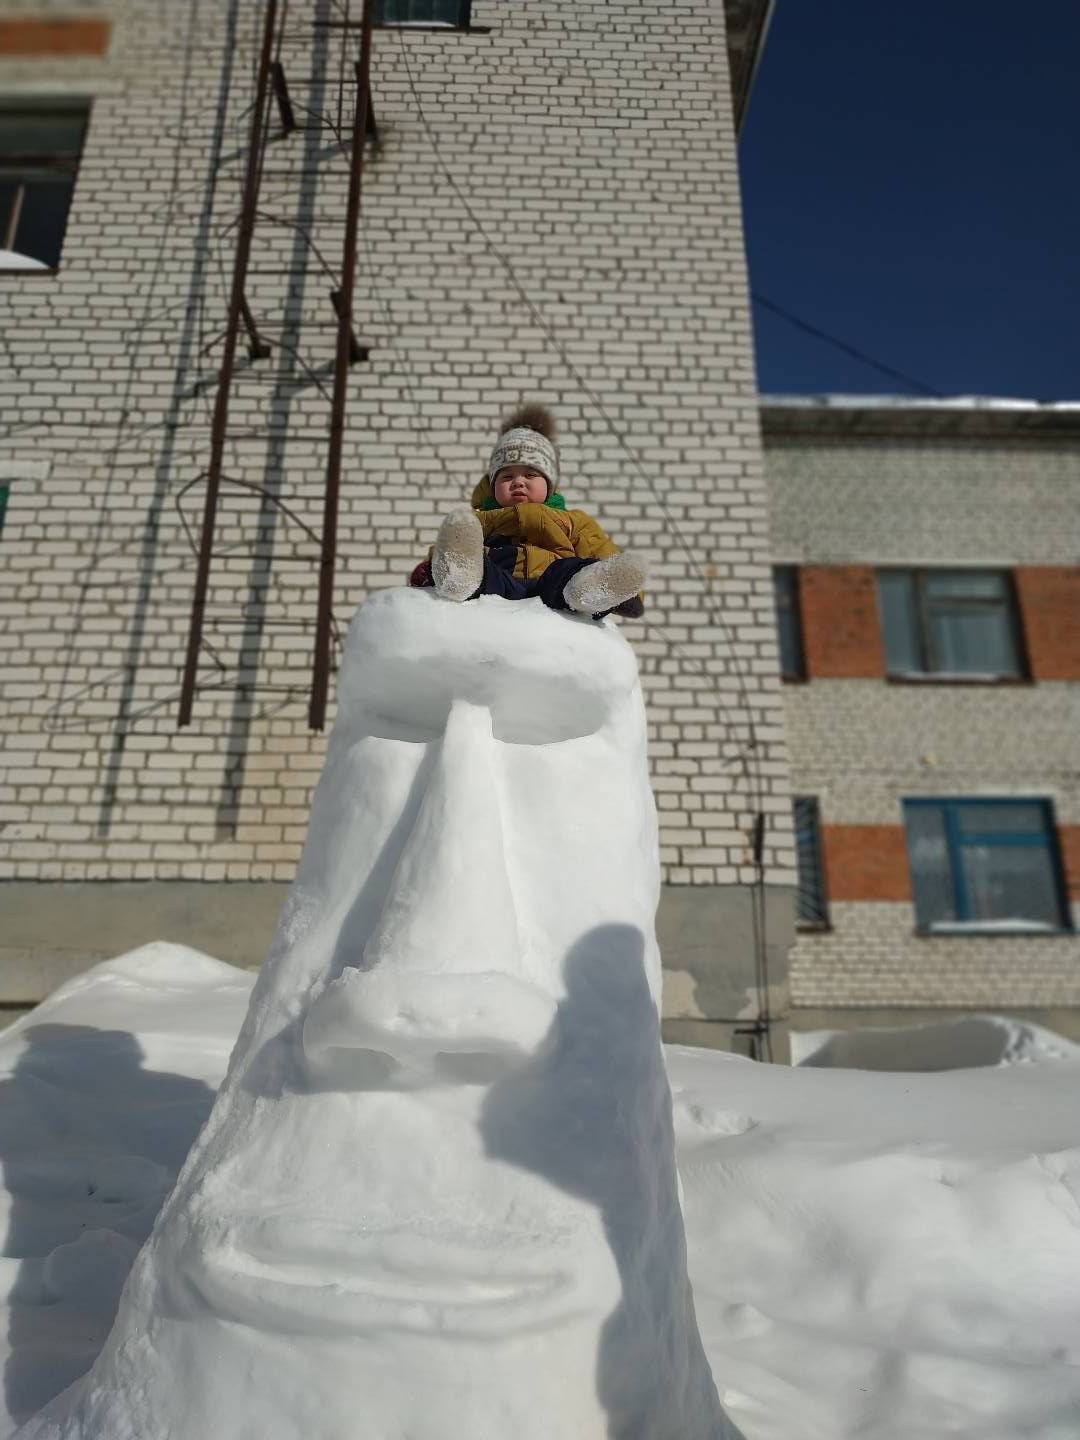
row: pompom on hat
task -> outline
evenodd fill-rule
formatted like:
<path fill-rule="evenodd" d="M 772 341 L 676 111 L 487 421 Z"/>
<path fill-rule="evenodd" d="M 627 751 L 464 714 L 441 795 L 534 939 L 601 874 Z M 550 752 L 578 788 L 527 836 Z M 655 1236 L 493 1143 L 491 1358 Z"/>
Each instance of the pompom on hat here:
<path fill-rule="evenodd" d="M 488 480 L 493 492 L 496 475 L 502 468 L 512 465 L 533 466 L 547 478 L 549 498 L 559 485 L 559 471 L 558 452 L 555 443 L 555 421 L 551 412 L 543 405 L 529 404 L 520 407 L 504 423 L 488 464 Z"/>

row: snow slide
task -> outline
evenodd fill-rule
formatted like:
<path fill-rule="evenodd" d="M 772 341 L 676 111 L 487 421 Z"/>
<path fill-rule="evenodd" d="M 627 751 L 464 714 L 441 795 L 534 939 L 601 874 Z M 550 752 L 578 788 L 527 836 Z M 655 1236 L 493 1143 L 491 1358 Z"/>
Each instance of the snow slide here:
<path fill-rule="evenodd" d="M 655 818 L 645 763 L 645 720 L 633 653 L 614 627 L 494 598 L 454 607 L 419 589 L 373 596 L 351 625 L 335 726 L 301 864 L 212 1112 L 129 1275 L 114 1327 L 92 1369 L 21 1429 L 20 1440 L 350 1440 L 361 1434 L 385 1440 L 590 1440 L 717 1440 L 738 1435 L 722 1410 L 695 1323 L 677 1185 L 670 1097 L 658 1031 L 660 965 L 652 926 L 658 888 Z"/>

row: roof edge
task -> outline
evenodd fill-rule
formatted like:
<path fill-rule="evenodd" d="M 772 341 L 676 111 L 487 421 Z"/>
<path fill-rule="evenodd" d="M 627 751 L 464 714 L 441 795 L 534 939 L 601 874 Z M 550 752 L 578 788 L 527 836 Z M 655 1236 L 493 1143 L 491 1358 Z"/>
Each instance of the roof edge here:
<path fill-rule="evenodd" d="M 1056 402 L 977 396 L 935 399 L 897 396 L 763 396 L 759 399 L 763 438 L 767 440 L 794 440 L 803 437 L 828 437 L 857 440 L 891 437 L 923 438 L 1074 439 L 1080 432 L 1080 401 Z"/>

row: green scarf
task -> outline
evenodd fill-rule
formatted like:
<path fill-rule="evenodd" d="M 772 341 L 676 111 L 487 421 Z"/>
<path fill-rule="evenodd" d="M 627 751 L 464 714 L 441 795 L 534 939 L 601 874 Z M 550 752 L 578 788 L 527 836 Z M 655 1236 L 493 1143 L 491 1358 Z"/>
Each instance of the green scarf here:
<path fill-rule="evenodd" d="M 543 504 L 556 510 L 566 510 L 566 504 L 564 496 L 559 491 L 554 491 Z M 508 507 L 501 507 L 493 496 L 489 496 L 479 507 L 483 510 L 491 510 Z"/>

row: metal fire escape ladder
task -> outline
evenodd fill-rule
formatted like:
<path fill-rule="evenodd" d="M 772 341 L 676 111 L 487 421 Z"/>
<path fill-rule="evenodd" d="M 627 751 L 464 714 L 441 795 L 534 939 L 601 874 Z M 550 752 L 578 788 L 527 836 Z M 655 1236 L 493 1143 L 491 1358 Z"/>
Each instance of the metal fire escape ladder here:
<path fill-rule="evenodd" d="M 311 699 L 309 709 L 309 726 L 317 731 L 324 728 L 329 684 L 332 601 L 348 368 L 363 353 L 355 338 L 352 318 L 361 188 L 366 135 L 372 110 L 370 87 L 371 38 L 374 0 L 363 0 L 360 59 L 356 66 L 357 94 L 354 108 L 349 186 L 343 251 L 341 288 L 334 300 L 338 316 L 338 328 L 327 467 Z"/>
<path fill-rule="evenodd" d="M 245 290 L 265 146 L 268 117 L 268 85 L 277 16 L 277 0 L 266 0 L 263 30 L 244 181 L 224 345 L 211 428 L 211 452 L 207 475 L 204 509 L 177 726 L 184 729 L 191 721 L 210 572 L 214 532 L 219 498 L 230 394 L 240 323 L 249 319 Z M 256 330 L 250 318 L 249 337 Z"/>
<path fill-rule="evenodd" d="M 245 293 L 272 109 L 276 105 L 284 135 L 298 128 L 281 53 L 289 0 L 266 0 L 223 349 L 211 426 L 211 452 L 206 474 L 206 490 L 178 716 L 179 729 L 191 724 L 200 656 L 206 645 L 203 635 L 237 348 L 241 326 L 245 329 L 251 360 L 267 359 L 272 348 L 259 329 Z M 361 32 L 360 58 L 355 63 L 356 100 L 352 121 L 349 184 L 340 285 L 329 295 L 336 315 L 336 341 L 321 539 L 309 723 L 313 729 L 324 729 L 331 667 L 332 607 L 340 488 L 349 367 L 367 358 L 369 349 L 358 341 L 352 321 L 361 187 L 365 141 L 376 134 L 370 79 L 371 39 L 375 0 L 363 0 L 362 20 L 355 22 L 350 19 L 348 0 L 334 0 L 344 17 L 332 27 Z M 314 117 L 342 138 L 340 123 Z"/>

